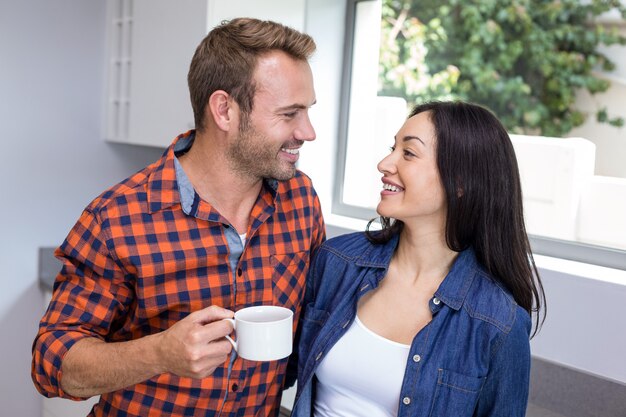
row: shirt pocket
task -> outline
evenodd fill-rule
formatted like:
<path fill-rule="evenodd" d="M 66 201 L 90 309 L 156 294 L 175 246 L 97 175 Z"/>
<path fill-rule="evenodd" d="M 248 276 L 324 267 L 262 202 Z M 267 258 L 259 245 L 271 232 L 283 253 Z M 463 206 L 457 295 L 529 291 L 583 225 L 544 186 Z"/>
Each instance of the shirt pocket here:
<path fill-rule="evenodd" d="M 305 281 L 309 263 L 309 252 L 306 251 L 292 253 L 271 255 L 271 264 L 273 268 L 272 282 L 273 300 L 274 304 L 286 307 L 293 310 L 297 319 L 304 295 Z"/>
<path fill-rule="evenodd" d="M 445 416 L 466 417 L 472 417 L 483 385 L 486 377 L 470 376 L 444 369 L 439 369 L 438 372 L 437 384 L 433 401 L 433 406 L 429 416 L 434 417 Z"/>

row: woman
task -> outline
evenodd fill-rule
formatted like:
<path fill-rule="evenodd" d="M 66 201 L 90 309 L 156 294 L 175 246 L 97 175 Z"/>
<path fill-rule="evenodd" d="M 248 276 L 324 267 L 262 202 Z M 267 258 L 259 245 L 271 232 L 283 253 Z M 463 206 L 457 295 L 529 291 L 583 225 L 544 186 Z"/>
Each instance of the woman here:
<path fill-rule="evenodd" d="M 539 310 L 544 300 L 543 291 L 534 263 L 524 225 L 520 180 L 513 146 L 503 126 L 488 110 L 476 105 L 458 102 L 434 102 L 416 106 L 397 135 L 390 154 L 377 165 L 382 175 L 381 198 L 377 208 L 383 230 L 362 232 L 330 239 L 317 252 L 309 272 L 306 304 L 299 341 L 298 388 L 292 416 L 339 416 L 433 416 L 440 417 L 489 416 L 524 417 L 529 387 L 531 312 Z"/>

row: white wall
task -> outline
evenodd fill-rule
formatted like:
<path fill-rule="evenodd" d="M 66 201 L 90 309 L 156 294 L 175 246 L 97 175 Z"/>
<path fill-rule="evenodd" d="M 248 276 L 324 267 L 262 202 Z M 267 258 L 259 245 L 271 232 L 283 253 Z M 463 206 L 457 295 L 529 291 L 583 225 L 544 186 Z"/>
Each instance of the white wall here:
<path fill-rule="evenodd" d="M 0 208 L 0 330 L 2 341 L 0 348 L 0 415 L 36 417 L 41 415 L 41 397 L 36 392 L 30 378 L 31 345 L 43 310 L 43 295 L 37 284 L 37 247 L 59 245 L 86 204 L 107 186 L 119 181 L 159 156 L 161 150 L 106 144 L 100 138 L 103 83 L 105 2 L 99 1 L 62 0 L 0 0 L 0 109 L 2 201 Z"/>
<path fill-rule="evenodd" d="M 626 326 L 624 319 L 626 312 L 626 271 L 617 270 L 541 256 L 534 256 L 543 282 L 547 300 L 547 318 L 542 329 L 531 342 L 532 354 L 538 357 L 571 368 L 626 384 L 626 361 L 623 356 L 626 351 Z"/>

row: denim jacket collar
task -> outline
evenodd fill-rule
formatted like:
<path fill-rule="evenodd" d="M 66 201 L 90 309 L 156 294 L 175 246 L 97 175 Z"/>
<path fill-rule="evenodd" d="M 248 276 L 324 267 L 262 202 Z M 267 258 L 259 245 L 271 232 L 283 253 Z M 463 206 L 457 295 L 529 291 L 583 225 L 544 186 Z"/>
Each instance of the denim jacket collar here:
<path fill-rule="evenodd" d="M 449 272 L 435 293 L 436 297 L 452 309 L 456 310 L 460 309 L 477 274 L 479 268 L 473 249 L 469 248 L 459 253 Z"/>

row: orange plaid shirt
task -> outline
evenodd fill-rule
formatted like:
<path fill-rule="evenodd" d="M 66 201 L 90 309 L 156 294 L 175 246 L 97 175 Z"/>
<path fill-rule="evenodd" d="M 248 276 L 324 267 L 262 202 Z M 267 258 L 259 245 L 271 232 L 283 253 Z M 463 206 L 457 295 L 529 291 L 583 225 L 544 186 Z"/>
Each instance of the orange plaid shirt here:
<path fill-rule="evenodd" d="M 184 201 L 176 168 L 175 149 L 190 147 L 194 137 L 192 131 L 178 137 L 158 161 L 103 193 L 89 205 L 55 254 L 64 264 L 56 279 L 51 302 L 42 319 L 33 347 L 32 377 L 38 390 L 45 396 L 73 398 L 61 390 L 61 361 L 71 346 L 84 337 L 95 337 L 108 342 L 126 341 L 163 331 L 192 312 L 211 305 L 218 305 L 235 311 L 250 305 L 272 304 L 283 305 L 294 310 L 294 330 L 297 325 L 310 255 L 325 239 L 324 224 L 318 199 L 309 178 L 300 172 L 289 181 L 266 181 L 252 210 L 245 247 L 238 261 L 230 256 L 231 248 L 227 239 L 229 222 L 191 189 L 192 198 Z M 195 379 L 166 374 L 157 375 L 139 384 L 101 396 L 89 416 L 275 416 L 278 412 L 287 361 L 257 362 L 234 358 L 207 378 Z"/>

